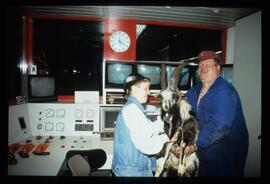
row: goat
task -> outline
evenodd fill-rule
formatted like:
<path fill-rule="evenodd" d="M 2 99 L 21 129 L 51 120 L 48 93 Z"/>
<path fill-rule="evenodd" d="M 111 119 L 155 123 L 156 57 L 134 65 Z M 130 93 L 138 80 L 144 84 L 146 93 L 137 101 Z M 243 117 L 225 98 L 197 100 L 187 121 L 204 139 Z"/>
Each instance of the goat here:
<path fill-rule="evenodd" d="M 170 142 L 165 144 L 162 151 L 164 156 L 158 159 L 157 170 L 156 168 L 155 177 L 159 177 L 162 173 L 164 177 L 165 176 L 169 176 L 177 171 L 177 175 L 181 177 L 187 177 L 196 176 L 199 165 L 199 161 L 195 152 L 186 157 L 184 153 L 186 146 L 194 145 L 197 138 L 199 132 L 196 118 L 194 116 L 191 112 L 191 106 L 185 98 L 185 95 L 177 89 L 180 73 L 184 66 L 189 63 L 185 63 L 180 63 L 174 71 L 173 75 L 170 80 L 166 89 L 160 92 L 159 97 L 161 100 L 162 109 L 161 112 L 161 117 L 164 122 L 164 130 L 171 139 L 176 133 L 177 139 L 176 143 Z M 180 154 L 179 158 L 177 157 L 171 152 L 171 148 L 180 150 Z"/>

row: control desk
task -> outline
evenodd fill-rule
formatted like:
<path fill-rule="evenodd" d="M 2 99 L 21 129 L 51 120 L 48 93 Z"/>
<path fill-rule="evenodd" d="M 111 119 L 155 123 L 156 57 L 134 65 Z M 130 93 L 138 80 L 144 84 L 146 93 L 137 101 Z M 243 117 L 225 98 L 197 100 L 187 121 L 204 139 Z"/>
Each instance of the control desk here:
<path fill-rule="evenodd" d="M 103 105 L 97 104 L 51 103 L 28 103 L 9 107 L 9 129 L 8 144 L 12 154 L 8 155 L 11 162 L 14 161 L 13 157 L 15 156 L 17 163 L 9 163 L 8 168 L 8 175 L 53 176 L 58 175 L 64 163 L 67 152 L 71 150 L 81 150 L 102 149 L 106 152 L 107 159 L 105 163 L 99 170 L 110 170 L 112 161 L 113 149 L 113 136 L 107 137 L 101 136 L 106 133 L 113 133 L 114 129 L 113 127 L 118 113 L 121 107 L 117 106 L 113 107 L 108 107 Z M 148 119 L 155 120 L 161 110 L 153 106 L 146 106 Z"/>

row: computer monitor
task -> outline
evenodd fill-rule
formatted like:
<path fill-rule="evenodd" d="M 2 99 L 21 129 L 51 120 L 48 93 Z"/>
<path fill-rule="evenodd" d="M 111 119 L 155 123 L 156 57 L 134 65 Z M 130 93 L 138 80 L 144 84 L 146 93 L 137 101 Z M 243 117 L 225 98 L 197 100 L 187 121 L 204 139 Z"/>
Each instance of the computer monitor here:
<path fill-rule="evenodd" d="M 116 123 L 117 117 L 122 107 L 120 106 L 101 106 L 100 109 L 100 116 L 101 134 L 101 139 L 109 139 L 113 140 L 114 136 L 115 127 Z"/>
<path fill-rule="evenodd" d="M 127 76 L 133 72 L 133 64 L 116 62 L 107 62 L 105 63 L 106 67 L 105 72 L 106 72 L 105 77 L 105 88 L 112 88 L 123 89 L 123 85 L 124 81 L 127 77 Z"/>
<path fill-rule="evenodd" d="M 227 81 L 230 83 L 233 83 L 233 64 L 224 64 L 226 65 L 221 65 L 221 75 L 220 73 L 221 77 L 222 77 Z"/>
<path fill-rule="evenodd" d="M 193 68 L 193 72 L 192 76 L 193 80 L 193 86 L 199 83 L 200 81 L 198 70 L 198 66 L 194 66 Z"/>
<path fill-rule="evenodd" d="M 137 64 L 137 73 L 138 73 L 146 77 L 150 78 L 151 82 L 150 90 L 153 89 L 161 90 L 161 65 L 155 64 L 149 64 L 143 63 L 145 64 Z"/>
<path fill-rule="evenodd" d="M 187 66 L 185 67 L 181 70 L 181 72 L 179 78 L 178 89 L 181 90 L 188 90 L 191 86 L 191 68 Z M 177 66 L 167 65 L 166 68 L 166 75 L 167 83 L 171 78 L 172 76 L 174 71 Z"/>
<path fill-rule="evenodd" d="M 48 102 L 57 101 L 57 98 L 55 92 L 55 78 L 51 76 L 47 75 L 28 75 L 28 102 Z"/>

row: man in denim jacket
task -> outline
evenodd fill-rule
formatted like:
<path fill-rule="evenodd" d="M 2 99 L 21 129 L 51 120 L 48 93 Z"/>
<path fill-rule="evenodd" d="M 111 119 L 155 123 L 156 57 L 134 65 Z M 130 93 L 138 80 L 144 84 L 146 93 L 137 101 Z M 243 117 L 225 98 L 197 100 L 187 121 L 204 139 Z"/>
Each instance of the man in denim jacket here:
<path fill-rule="evenodd" d="M 152 177 L 156 166 L 156 159 L 154 155 L 160 152 L 163 147 L 164 143 L 169 142 L 169 139 L 167 135 L 163 133 L 163 121 L 159 119 L 154 122 L 150 121 L 145 114 L 145 110 L 142 104 L 147 102 L 147 98 L 150 93 L 149 87 L 150 85 L 150 79 L 138 74 L 132 74 L 124 81 L 124 89 L 128 99 L 119 113 L 116 123 L 113 158 L 112 166 L 112 170 L 115 176 Z"/>

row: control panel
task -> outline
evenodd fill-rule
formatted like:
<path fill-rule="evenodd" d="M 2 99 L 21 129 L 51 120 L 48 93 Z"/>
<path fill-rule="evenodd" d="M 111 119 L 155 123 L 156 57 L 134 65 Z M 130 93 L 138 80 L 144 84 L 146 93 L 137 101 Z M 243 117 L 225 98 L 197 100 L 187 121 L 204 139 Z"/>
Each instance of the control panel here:
<path fill-rule="evenodd" d="M 99 169 L 110 170 L 112 161 L 113 141 L 102 141 L 100 138 L 100 109 L 99 104 L 84 104 L 52 103 L 28 103 L 9 107 L 9 125 L 8 132 L 9 138 L 8 171 L 8 175 L 19 175 L 52 176 L 56 176 L 60 171 L 64 162 L 66 154 L 69 150 L 81 150 L 102 149 L 106 152 L 107 158 L 107 162 Z"/>
<path fill-rule="evenodd" d="M 99 105 L 95 104 L 50 104 L 52 105 L 44 104 L 29 104 L 29 112 L 31 112 L 31 116 L 28 117 L 32 123 L 32 135 L 59 135 L 82 136 L 88 136 L 99 132 Z"/>
<path fill-rule="evenodd" d="M 9 156 L 8 175 L 26 175 L 49 176 L 56 176 L 60 172 L 63 165 L 66 154 L 69 150 L 81 150 L 102 149 L 106 152 L 107 160 L 105 164 L 99 169 L 107 170 L 111 169 L 113 150 L 113 141 L 115 124 L 116 118 L 122 106 L 123 105 L 108 105 L 90 104 L 46 103 L 28 103 L 9 107 Z M 160 108 L 157 106 L 146 105 L 146 114 L 151 120 L 155 120 L 160 113 Z"/>
<path fill-rule="evenodd" d="M 59 136 L 63 135 L 68 136 L 92 136 L 98 134 L 100 130 L 99 117 L 99 104 L 69 104 L 47 103 L 30 103 L 21 105 L 9 107 L 9 143 L 13 143 L 23 138 L 25 138 L 31 135 L 34 136 L 42 135 L 45 136 Z"/>

